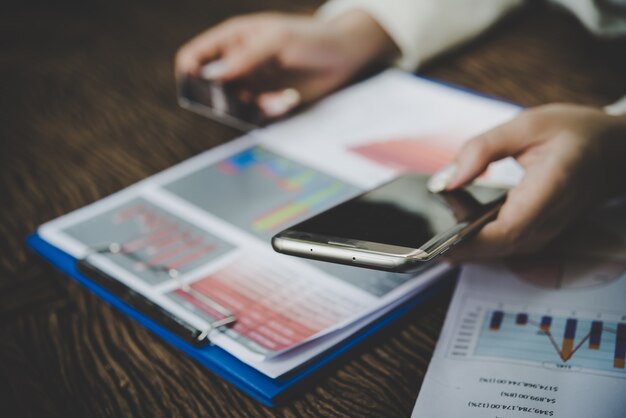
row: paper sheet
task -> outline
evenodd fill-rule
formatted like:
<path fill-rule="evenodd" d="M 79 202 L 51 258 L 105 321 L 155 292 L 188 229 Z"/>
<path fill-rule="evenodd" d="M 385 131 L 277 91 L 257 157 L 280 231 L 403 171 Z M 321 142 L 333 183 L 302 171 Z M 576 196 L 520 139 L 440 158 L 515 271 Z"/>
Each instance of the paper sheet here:
<path fill-rule="evenodd" d="M 39 232 L 46 239 L 77 258 L 85 255 L 89 248 L 115 242 L 136 256 L 134 260 L 114 255 L 92 255 L 93 264 L 201 330 L 220 315 L 205 300 L 213 300 L 238 315 L 237 324 L 223 332 L 213 331 L 211 340 L 270 377 L 279 376 L 310 359 L 427 286 L 440 270 L 416 277 L 297 259 L 273 253 L 269 242 L 272 234 L 408 170 L 430 173 L 448 163 L 465 139 L 514 116 L 518 107 L 468 94 L 397 71 L 389 71 L 326 99 L 304 113 L 208 151 L 89 206 L 44 225 Z M 491 165 L 485 178 L 499 183 L 514 182 L 522 172 L 514 162 L 504 161 Z M 162 273 L 166 269 L 177 269 L 179 280 Z M 164 267 L 161 272 L 154 272 L 154 266 Z"/>
<path fill-rule="evenodd" d="M 438 343 L 413 412 L 413 417 L 478 417 L 499 418 L 542 417 L 585 418 L 589 417 L 622 418 L 626 416 L 626 205 L 622 202 L 608 207 L 576 226 L 556 244 L 542 255 L 508 260 L 496 263 L 464 267 Z"/>

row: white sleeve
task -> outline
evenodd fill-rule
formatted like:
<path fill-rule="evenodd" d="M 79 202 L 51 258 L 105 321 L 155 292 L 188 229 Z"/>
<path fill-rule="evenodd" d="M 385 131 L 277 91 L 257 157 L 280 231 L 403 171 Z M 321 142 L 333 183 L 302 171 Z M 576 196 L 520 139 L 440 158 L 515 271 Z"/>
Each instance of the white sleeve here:
<path fill-rule="evenodd" d="M 401 55 L 398 66 L 407 70 L 414 70 L 425 61 L 446 50 L 469 40 L 478 35 L 509 11 L 522 4 L 523 0 L 330 0 L 319 9 L 318 14 L 321 18 L 330 20 L 350 10 L 361 9 L 369 13 L 385 30 L 400 49 Z"/>
<path fill-rule="evenodd" d="M 614 38 L 622 36 L 626 36 L 626 0 L 605 0 L 601 1 L 593 0 L 552 0 L 552 2 L 568 10 L 575 15 L 588 30 L 597 36 L 608 38 Z"/>
<path fill-rule="evenodd" d="M 622 115 L 626 115 L 626 96 L 623 97 L 617 101 L 609 105 L 604 107 L 605 112 L 611 115 L 617 116 Z"/>

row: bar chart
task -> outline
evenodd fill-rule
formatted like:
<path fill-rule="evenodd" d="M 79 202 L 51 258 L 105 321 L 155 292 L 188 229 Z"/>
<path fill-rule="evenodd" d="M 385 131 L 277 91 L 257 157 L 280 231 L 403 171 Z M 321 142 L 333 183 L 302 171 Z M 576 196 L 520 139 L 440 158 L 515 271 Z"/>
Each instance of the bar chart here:
<path fill-rule="evenodd" d="M 310 277 L 288 265 L 284 265 L 249 253 L 245 258 L 245 262 L 238 260 L 207 276 L 191 284 L 189 290 L 177 289 L 168 295 L 172 300 L 198 315 L 210 321 L 224 317 L 207 303 L 207 299 L 215 301 L 237 316 L 237 322 L 224 333 L 251 351 L 264 355 L 272 354 L 301 343 L 317 333 L 365 309 L 370 299 L 359 299 Z"/>
<path fill-rule="evenodd" d="M 495 359 L 575 372 L 587 372 L 599 374 L 609 374 L 626 379 L 626 316 L 614 313 L 561 311 L 545 307 L 528 307 L 472 300 L 467 302 L 462 318 L 457 327 L 454 343 L 449 352 L 450 357 L 480 359 Z"/>
<path fill-rule="evenodd" d="M 217 236 L 159 207 L 144 199 L 137 198 L 94 217 L 65 229 L 66 234 L 93 249 L 98 249 L 115 243 L 120 246 L 119 254 L 106 254 L 112 262 L 130 272 L 136 277 L 147 283 L 155 285 L 171 279 L 163 270 L 175 269 L 181 274 L 185 274 L 218 258 L 232 250 L 234 246 Z"/>
<path fill-rule="evenodd" d="M 320 212 L 357 194 L 360 190 L 347 183 L 308 166 L 275 153 L 261 146 L 254 146 L 233 155 L 215 164 L 200 169 L 165 186 L 166 190 L 212 214 L 264 240 L 291 224 Z"/>

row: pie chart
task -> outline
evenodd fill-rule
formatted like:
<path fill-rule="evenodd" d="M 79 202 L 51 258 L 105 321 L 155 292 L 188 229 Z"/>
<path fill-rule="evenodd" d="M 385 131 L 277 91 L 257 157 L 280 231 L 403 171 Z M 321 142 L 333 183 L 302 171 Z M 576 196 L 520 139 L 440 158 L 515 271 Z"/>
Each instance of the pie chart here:
<path fill-rule="evenodd" d="M 539 255 L 510 258 L 505 261 L 506 267 L 519 279 L 535 286 L 552 289 L 571 288 L 583 288 L 607 284 L 621 277 L 626 271 L 626 241 L 619 233 L 603 228 L 596 224 L 589 222 L 585 222 L 577 225 L 558 239 L 556 243 Z"/>
<path fill-rule="evenodd" d="M 509 270 L 522 280 L 535 286 L 554 289 L 567 288 L 582 288 L 606 284 L 620 277 L 626 270 L 626 261 L 615 261 L 591 257 L 582 259 L 575 256 L 561 256 L 544 255 L 540 256 L 510 259 L 506 263 Z"/>

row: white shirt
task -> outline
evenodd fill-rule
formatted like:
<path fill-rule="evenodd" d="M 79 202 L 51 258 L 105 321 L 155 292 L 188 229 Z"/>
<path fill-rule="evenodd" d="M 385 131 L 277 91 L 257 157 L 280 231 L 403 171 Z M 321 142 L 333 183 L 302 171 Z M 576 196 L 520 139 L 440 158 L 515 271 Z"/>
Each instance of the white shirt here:
<path fill-rule="evenodd" d="M 319 9 L 318 14 L 322 19 L 331 19 L 353 9 L 362 9 L 371 15 L 385 30 L 399 48 L 401 55 L 397 65 L 406 70 L 413 71 L 429 59 L 453 47 L 470 40 L 483 32 L 503 16 L 524 5 L 524 0 L 330 0 Z M 626 35 L 626 0 L 552 0 L 551 2 L 571 11 L 582 23 L 586 28 L 599 37 L 611 38 Z M 626 113 L 626 96 L 616 103 L 606 108 L 607 112 L 613 114 Z"/>

